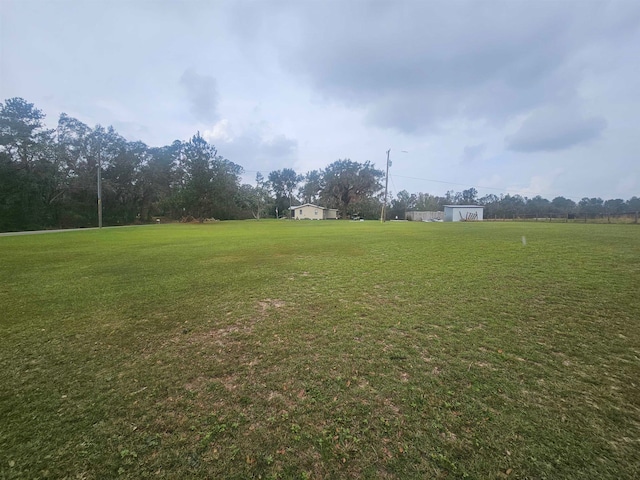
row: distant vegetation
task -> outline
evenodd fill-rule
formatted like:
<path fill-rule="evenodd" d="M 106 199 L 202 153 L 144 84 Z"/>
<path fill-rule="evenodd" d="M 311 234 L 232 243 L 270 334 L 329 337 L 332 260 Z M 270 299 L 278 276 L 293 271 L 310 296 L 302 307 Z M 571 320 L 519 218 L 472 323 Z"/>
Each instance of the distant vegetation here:
<path fill-rule="evenodd" d="M 460 192 L 448 191 L 444 197 L 433 196 L 428 194 L 410 194 L 405 191 L 398 193 L 397 198 L 392 201 L 392 209 L 396 213 L 412 210 L 425 211 L 435 211 L 442 210 L 442 205 L 455 204 L 476 204 L 485 206 L 484 213 L 484 218 L 510 218 L 515 217 L 550 216 L 586 217 L 591 218 L 606 215 L 618 215 L 640 211 L 640 198 L 635 196 L 628 200 L 616 199 L 604 200 L 600 198 L 584 198 L 577 202 L 561 196 L 557 197 L 550 201 L 538 195 L 532 198 L 524 197 L 520 195 L 500 195 L 490 194 L 482 197 L 478 197 L 476 188 L 471 188 Z"/>
<path fill-rule="evenodd" d="M 224 157 L 197 132 L 188 142 L 178 140 L 164 147 L 150 147 L 143 143 L 127 141 L 111 127 L 91 127 L 63 113 L 55 129 L 47 129 L 43 122 L 45 115 L 32 104 L 20 98 L 10 98 L 0 105 L 0 231 L 93 226 L 97 225 L 97 173 L 100 165 L 102 174 L 102 198 L 105 225 L 115 225 L 150 222 L 156 216 L 175 220 L 190 218 L 236 219 L 287 216 L 291 205 L 307 202 L 338 209 L 344 219 L 356 214 L 364 218 L 376 218 L 380 215 L 383 172 L 369 162 L 362 163 L 343 158 L 323 168 L 302 175 L 289 168 L 272 171 L 266 177 L 258 172 L 254 185 L 241 184 L 242 166 Z M 445 203 L 480 203 L 486 206 L 485 217 L 507 217 L 530 214 L 597 215 L 640 210 L 640 198 L 603 200 L 599 198 L 585 198 L 578 202 L 562 197 L 547 200 L 539 196 L 528 198 L 517 195 L 490 195 L 478 198 L 475 188 L 448 193 L 443 197 L 422 193 L 399 192 L 390 202 L 388 218 L 403 218 L 406 210 L 441 210 Z"/>

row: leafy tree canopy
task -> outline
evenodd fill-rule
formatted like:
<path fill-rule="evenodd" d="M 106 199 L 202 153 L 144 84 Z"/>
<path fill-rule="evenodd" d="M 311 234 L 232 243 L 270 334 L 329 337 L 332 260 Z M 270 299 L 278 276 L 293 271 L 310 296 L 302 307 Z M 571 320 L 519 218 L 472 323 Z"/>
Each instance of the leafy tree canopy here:
<path fill-rule="evenodd" d="M 384 175 L 382 171 L 377 169 L 368 161 L 364 163 L 355 162 L 348 159 L 334 161 L 323 172 L 323 179 L 324 185 L 320 195 L 321 200 L 330 207 L 339 209 L 344 219 L 356 211 L 352 211 L 351 206 L 360 201 L 373 196 L 383 188 L 380 182 Z"/>

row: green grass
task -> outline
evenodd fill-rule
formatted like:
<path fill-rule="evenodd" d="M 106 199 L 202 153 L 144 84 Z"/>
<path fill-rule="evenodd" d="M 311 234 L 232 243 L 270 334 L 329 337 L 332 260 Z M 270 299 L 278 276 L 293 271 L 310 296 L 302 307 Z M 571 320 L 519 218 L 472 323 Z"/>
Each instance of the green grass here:
<path fill-rule="evenodd" d="M 198 225 L 159 225 L 0 238 L 0 479 L 45 478 L 473 478 L 640 478 L 640 231 L 636 225 L 525 224 L 511 223 L 428 224 L 422 223 L 246 221 Z"/>

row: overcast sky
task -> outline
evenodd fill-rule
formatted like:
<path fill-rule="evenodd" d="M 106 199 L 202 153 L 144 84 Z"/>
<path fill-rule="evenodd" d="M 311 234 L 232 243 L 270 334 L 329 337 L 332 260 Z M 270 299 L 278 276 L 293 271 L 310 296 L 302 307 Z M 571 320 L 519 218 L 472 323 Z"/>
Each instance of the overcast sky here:
<path fill-rule="evenodd" d="M 90 125 L 113 125 L 125 138 L 159 146 L 190 138 L 197 131 L 217 147 L 220 154 L 244 167 L 250 181 L 256 173 L 289 167 L 302 174 L 343 158 L 385 166 L 386 151 L 391 148 L 390 190 L 439 194 L 475 186 L 480 193 L 554 196 L 620 198 L 640 196 L 640 1 L 368 1 L 360 0 L 296 1 L 0 0 L 0 100 L 20 96 L 42 109 L 52 127 L 62 111 Z"/>

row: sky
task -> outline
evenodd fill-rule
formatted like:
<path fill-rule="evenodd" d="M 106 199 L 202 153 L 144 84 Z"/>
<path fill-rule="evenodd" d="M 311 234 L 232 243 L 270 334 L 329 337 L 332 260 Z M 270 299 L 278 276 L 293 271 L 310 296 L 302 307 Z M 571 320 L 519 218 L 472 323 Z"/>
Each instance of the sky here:
<path fill-rule="evenodd" d="M 302 174 L 345 158 L 385 168 L 387 150 L 391 160 L 389 188 L 394 194 L 402 190 L 440 195 L 473 187 L 481 194 L 580 198 L 592 197 L 628 199 L 640 195 L 640 3 L 636 1 L 571 1 L 269 0 L 255 1 L 175 0 L 0 0 L 0 101 L 20 96 L 44 112 L 47 125 L 54 128 L 62 112 L 91 125 L 111 125 L 127 139 L 158 147 L 189 138 L 199 131 L 223 156 L 245 168 L 244 182 L 253 183 L 256 174 L 289 167 Z"/>

